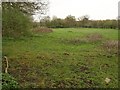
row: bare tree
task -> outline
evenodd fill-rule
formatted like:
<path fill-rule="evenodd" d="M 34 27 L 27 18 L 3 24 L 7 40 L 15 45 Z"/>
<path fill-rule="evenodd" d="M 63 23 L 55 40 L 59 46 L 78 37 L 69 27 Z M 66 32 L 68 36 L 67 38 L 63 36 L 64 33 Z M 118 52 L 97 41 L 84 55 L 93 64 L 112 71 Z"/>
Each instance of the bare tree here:
<path fill-rule="evenodd" d="M 41 14 L 45 14 L 48 8 L 47 9 L 48 1 L 46 0 L 39 0 L 32 2 L 18 2 L 20 0 L 17 0 L 17 2 L 3 2 L 5 4 L 2 4 L 3 9 L 14 8 L 26 14 L 28 14 L 33 15 L 37 13 Z"/>

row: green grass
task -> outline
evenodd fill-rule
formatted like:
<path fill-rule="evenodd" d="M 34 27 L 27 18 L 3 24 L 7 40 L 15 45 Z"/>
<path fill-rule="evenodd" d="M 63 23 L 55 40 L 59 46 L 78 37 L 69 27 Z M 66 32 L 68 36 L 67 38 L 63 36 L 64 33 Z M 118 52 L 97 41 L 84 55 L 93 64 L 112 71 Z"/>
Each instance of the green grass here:
<path fill-rule="evenodd" d="M 50 87 L 50 88 L 54 87 L 55 88 L 62 87 L 71 88 L 69 87 L 78 88 L 96 87 L 109 88 L 117 88 L 118 86 L 118 56 L 117 49 L 108 45 L 109 47 L 109 51 L 104 45 L 105 42 L 109 41 L 109 42 L 118 40 L 118 30 L 110 29 L 101 29 L 69 28 L 63 28 L 59 29 L 53 29 L 53 33 L 42 34 L 38 33 L 33 36 L 28 38 L 28 37 L 21 39 L 17 39 L 3 38 L 3 55 L 7 56 L 9 60 L 9 73 L 15 77 L 21 86 L 22 87 Z M 106 85 L 105 78 L 110 78 L 111 81 L 107 84 Z M 94 36 L 95 34 L 99 36 Z M 90 36 L 89 38 L 87 37 Z"/>

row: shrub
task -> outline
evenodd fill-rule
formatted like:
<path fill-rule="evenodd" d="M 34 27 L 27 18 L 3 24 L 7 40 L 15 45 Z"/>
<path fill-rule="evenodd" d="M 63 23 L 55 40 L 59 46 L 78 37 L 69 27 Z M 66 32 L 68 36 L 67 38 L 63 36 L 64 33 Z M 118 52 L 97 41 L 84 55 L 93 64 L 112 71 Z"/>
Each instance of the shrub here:
<path fill-rule="evenodd" d="M 17 38 L 21 36 L 25 36 L 30 34 L 30 30 L 29 32 L 30 28 L 31 24 L 30 26 L 31 22 L 30 24 L 30 18 L 29 17 L 25 15 L 21 12 L 16 9 L 12 8 L 8 8 L 10 9 L 3 9 L 2 17 L 3 15 L 2 20 L 2 24 L 3 36 L 12 37 Z"/>

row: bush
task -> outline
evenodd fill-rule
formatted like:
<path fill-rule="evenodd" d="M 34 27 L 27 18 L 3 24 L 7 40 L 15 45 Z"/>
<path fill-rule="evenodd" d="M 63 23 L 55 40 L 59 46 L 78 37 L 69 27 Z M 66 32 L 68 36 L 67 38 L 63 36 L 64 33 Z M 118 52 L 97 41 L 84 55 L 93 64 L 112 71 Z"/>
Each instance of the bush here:
<path fill-rule="evenodd" d="M 17 38 L 21 36 L 25 36 L 30 34 L 30 30 L 29 32 L 30 28 L 31 24 L 30 26 L 31 22 L 30 24 L 30 18 L 29 17 L 25 15 L 21 12 L 16 9 L 12 8 L 7 8 L 9 9 L 3 9 L 2 17 L 3 15 L 2 20 L 2 24 L 3 36 L 12 37 Z"/>
<path fill-rule="evenodd" d="M 16 78 L 13 78 L 10 74 L 4 73 L 2 75 L 2 90 L 7 90 L 12 89 L 19 88 L 19 86 L 15 79 Z"/>

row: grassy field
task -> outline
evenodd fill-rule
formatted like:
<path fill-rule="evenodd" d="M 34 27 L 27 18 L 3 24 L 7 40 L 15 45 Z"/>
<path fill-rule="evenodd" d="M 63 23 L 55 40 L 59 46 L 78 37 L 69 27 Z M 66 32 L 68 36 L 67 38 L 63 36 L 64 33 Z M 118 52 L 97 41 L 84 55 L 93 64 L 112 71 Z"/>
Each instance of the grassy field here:
<path fill-rule="evenodd" d="M 62 28 L 60 29 L 53 29 L 53 32 L 49 33 L 40 33 L 34 34 L 34 36 L 27 38 L 29 37 L 19 39 L 3 38 L 3 56 L 5 55 L 8 57 L 9 61 L 9 68 L 8 72 L 14 77 L 16 78 L 19 83 L 21 87 L 33 87 L 42 88 L 46 87 L 55 88 L 61 87 L 62 88 L 72 88 L 70 87 L 77 88 L 87 88 L 91 87 L 108 88 L 113 88 L 118 87 L 118 30 L 110 29 L 101 29 L 69 28 Z M 111 82 L 107 83 L 105 81 L 107 77 L 110 81 Z"/>

